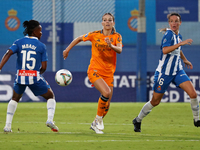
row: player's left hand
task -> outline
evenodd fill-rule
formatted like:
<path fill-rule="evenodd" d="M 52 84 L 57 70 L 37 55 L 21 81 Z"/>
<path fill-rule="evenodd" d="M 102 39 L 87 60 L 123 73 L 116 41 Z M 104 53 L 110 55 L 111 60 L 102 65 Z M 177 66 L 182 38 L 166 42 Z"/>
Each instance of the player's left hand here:
<path fill-rule="evenodd" d="M 187 67 L 189 69 L 193 69 L 193 66 L 191 62 L 187 60 L 185 62 L 184 60 L 185 67 Z"/>

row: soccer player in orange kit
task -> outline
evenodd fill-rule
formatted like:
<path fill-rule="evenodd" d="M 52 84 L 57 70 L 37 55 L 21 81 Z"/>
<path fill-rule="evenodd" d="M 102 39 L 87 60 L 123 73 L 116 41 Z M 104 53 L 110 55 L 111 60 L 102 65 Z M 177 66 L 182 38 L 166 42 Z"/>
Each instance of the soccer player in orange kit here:
<path fill-rule="evenodd" d="M 116 32 L 114 27 L 115 23 L 115 21 L 114 16 L 110 13 L 105 13 L 102 18 L 102 23 L 103 29 L 98 31 L 90 32 L 84 35 L 82 35 L 74 39 L 69 45 L 63 52 L 63 58 L 66 59 L 70 50 L 81 41 L 91 41 L 92 45 L 92 55 L 88 69 L 87 73 L 90 81 L 94 86 L 101 94 L 98 101 L 97 115 L 91 125 L 91 129 L 95 131 L 98 134 L 103 134 L 104 125 L 103 122 L 103 118 L 107 113 L 109 109 L 110 103 L 112 97 L 113 91 L 113 86 L 114 74 L 116 67 L 116 53 L 120 54 L 122 51 L 122 38 L 120 34 Z"/>

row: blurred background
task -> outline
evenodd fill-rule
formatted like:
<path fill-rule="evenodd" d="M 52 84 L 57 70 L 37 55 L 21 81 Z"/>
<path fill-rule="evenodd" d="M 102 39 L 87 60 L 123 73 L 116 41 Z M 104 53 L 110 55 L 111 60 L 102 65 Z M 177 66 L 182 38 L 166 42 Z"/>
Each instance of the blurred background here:
<path fill-rule="evenodd" d="M 51 86 L 56 96 L 56 100 L 62 102 L 96 102 L 100 93 L 92 87 L 87 78 L 87 69 L 91 55 L 91 46 L 90 42 L 84 42 L 80 43 L 70 51 L 69 56 L 65 61 L 62 57 L 63 51 L 73 39 L 88 32 L 102 29 L 101 21 L 104 13 L 109 12 L 115 16 L 115 25 L 116 31 L 122 35 L 123 51 L 120 55 L 117 55 L 117 66 L 115 75 L 114 86 L 113 102 L 143 102 L 148 101 L 152 93 L 153 77 L 154 72 L 158 64 L 161 52 L 160 45 L 163 34 L 159 32 L 160 28 L 168 27 L 167 14 L 173 12 L 179 13 L 182 17 L 182 24 L 180 28 L 180 32 L 184 40 L 190 38 L 194 40 L 192 46 L 184 46 L 182 49 L 188 60 L 191 61 L 194 67 L 192 70 L 185 68 L 185 70 L 192 81 L 199 95 L 200 83 L 199 77 L 200 75 L 200 67 L 199 63 L 200 53 L 200 8 L 200 0 L 183 0 L 179 1 L 169 0 L 146 0 L 144 5 L 146 21 L 146 39 L 145 46 L 146 56 L 145 61 L 147 74 L 146 79 L 147 83 L 145 92 L 146 98 L 138 101 L 136 97 L 138 64 L 137 53 L 138 34 L 137 30 L 138 26 L 139 4 L 140 0 L 0 0 L 0 56 L 1 58 L 15 40 L 23 37 L 23 33 L 24 29 L 22 25 L 23 21 L 33 19 L 39 21 L 43 28 L 43 34 L 41 40 L 47 46 L 48 56 L 48 66 L 44 76 Z M 0 101 L 5 102 L 9 101 L 12 95 L 12 88 L 15 76 L 16 67 L 15 69 L 16 56 L 12 56 L 2 70 L 0 77 Z M 183 91 L 171 85 L 163 98 L 162 102 L 188 102 L 189 99 Z M 56 71 L 64 68 L 70 70 L 73 75 L 73 81 L 68 87 L 61 87 L 56 84 L 54 78 Z M 35 101 L 33 102 L 45 101 L 40 97 L 35 97 L 28 88 L 21 101 Z"/>

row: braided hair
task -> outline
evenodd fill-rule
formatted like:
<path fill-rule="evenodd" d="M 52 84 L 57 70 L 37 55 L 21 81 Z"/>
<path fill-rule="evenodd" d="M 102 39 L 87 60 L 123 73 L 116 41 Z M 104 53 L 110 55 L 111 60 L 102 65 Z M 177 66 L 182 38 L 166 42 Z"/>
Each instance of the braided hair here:
<path fill-rule="evenodd" d="M 27 34 L 30 36 L 31 36 L 35 28 L 39 26 L 40 24 L 38 21 L 34 20 L 28 20 L 30 21 L 25 21 L 23 22 L 23 26 L 25 29 L 23 33 L 24 35 L 28 35 Z"/>

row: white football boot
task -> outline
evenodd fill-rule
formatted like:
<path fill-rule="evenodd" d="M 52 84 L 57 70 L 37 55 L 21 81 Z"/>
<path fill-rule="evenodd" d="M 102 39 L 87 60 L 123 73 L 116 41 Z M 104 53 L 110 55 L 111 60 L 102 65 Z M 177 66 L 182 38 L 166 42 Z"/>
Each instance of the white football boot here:
<path fill-rule="evenodd" d="M 104 117 L 100 116 L 97 115 L 95 119 L 96 125 L 96 127 L 100 130 L 104 130 L 103 118 Z"/>
<path fill-rule="evenodd" d="M 4 127 L 4 132 L 12 132 L 11 128 L 8 127 Z"/>
<path fill-rule="evenodd" d="M 46 124 L 47 127 L 52 128 L 50 129 L 54 132 L 58 132 L 59 130 L 59 128 L 55 125 L 53 121 L 47 121 Z"/>
<path fill-rule="evenodd" d="M 100 130 L 96 127 L 96 120 L 94 120 L 91 125 L 90 129 L 91 129 L 97 133 L 95 134 L 104 134 L 104 132 Z"/>

